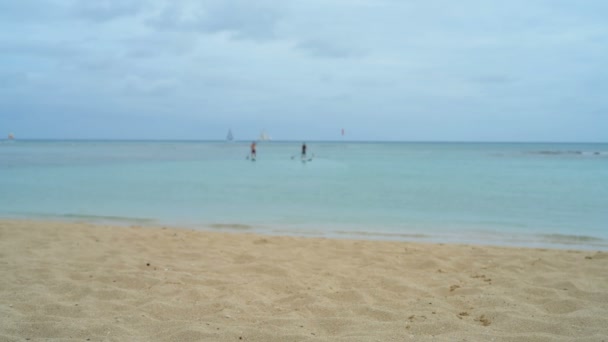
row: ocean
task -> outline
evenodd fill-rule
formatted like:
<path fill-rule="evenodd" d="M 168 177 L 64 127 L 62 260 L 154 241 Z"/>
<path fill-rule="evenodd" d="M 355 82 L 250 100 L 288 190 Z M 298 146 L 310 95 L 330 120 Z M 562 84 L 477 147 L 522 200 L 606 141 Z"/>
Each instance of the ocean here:
<path fill-rule="evenodd" d="M 52 220 L 71 220 L 128 225 L 172 225 L 195 229 L 249 232 L 265 234 L 414 241 L 419 242 L 465 243 L 533 247 L 592 249 L 608 250 L 608 144 L 524 143 L 307 142 L 308 158 L 304 163 L 300 157 L 301 142 L 258 142 L 256 162 L 248 159 L 250 141 L 236 142 L 178 141 L 19 141 L 0 142 L 0 218 L 26 218 Z"/>

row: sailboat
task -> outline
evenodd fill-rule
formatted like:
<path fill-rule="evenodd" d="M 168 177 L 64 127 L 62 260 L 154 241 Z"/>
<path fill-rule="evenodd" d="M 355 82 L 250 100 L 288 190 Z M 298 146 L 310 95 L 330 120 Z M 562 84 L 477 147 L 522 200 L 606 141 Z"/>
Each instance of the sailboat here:
<path fill-rule="evenodd" d="M 234 140 L 233 135 L 231 129 L 229 129 L 226 139 L 228 141 L 232 141 Z"/>
<path fill-rule="evenodd" d="M 267 141 L 271 140 L 270 136 L 264 131 L 266 130 L 263 130 L 260 135 L 260 136 L 258 140 L 261 141 Z"/>
<path fill-rule="evenodd" d="M 14 140 L 14 136 L 13 133 L 9 133 L 7 138 L 9 139 L 7 140 Z"/>

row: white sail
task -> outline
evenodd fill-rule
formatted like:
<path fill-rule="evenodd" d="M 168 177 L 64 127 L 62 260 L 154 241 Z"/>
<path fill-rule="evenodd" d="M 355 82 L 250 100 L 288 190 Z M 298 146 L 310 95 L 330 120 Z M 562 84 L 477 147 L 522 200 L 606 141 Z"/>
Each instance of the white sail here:
<path fill-rule="evenodd" d="M 262 131 L 259 138 L 260 141 L 266 141 L 271 140 L 270 136 L 264 131 Z"/>
<path fill-rule="evenodd" d="M 228 132 L 226 140 L 229 141 L 233 141 L 234 137 L 233 139 L 233 135 L 231 130 L 231 128 Z"/>

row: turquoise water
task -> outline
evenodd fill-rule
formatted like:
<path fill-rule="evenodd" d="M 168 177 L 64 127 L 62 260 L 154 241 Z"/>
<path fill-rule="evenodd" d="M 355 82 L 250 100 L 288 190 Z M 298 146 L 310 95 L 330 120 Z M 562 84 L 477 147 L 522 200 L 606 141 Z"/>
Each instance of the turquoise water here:
<path fill-rule="evenodd" d="M 176 225 L 202 229 L 247 230 L 262 233 L 418 241 L 480 243 L 505 245 L 608 249 L 608 144 L 391 143 L 307 142 L 311 162 L 300 162 L 300 142 L 259 142 L 257 162 L 246 160 L 250 142 L 125 142 L 103 141 L 17 141 L 0 143 L 0 217 L 67 219 L 133 224 Z"/>

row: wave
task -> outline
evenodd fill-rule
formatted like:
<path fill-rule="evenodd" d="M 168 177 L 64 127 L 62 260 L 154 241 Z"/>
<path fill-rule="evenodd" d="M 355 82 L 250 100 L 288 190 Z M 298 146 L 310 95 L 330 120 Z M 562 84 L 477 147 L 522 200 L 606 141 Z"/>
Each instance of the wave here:
<path fill-rule="evenodd" d="M 93 223 L 107 223 L 119 225 L 144 225 L 153 226 L 158 223 L 157 219 L 136 217 L 116 216 L 97 215 L 87 214 L 76 214 L 72 213 L 62 214 L 26 212 L 7 212 L 7 213 L 0 215 L 0 217 L 5 218 L 32 219 L 50 220 L 81 221 Z"/>
<path fill-rule="evenodd" d="M 412 233 L 408 234 L 409 233 L 387 233 L 377 232 L 355 231 L 348 231 L 340 230 L 331 232 L 338 235 L 360 236 L 371 237 L 398 238 L 411 238 L 420 239 L 431 238 L 432 235 Z"/>
<path fill-rule="evenodd" d="M 220 223 L 216 223 L 214 224 L 209 224 L 208 227 L 215 229 L 219 229 L 240 230 L 248 230 L 253 228 L 252 226 L 244 224 L 229 223 L 229 224 Z"/>
<path fill-rule="evenodd" d="M 527 153 L 531 154 L 542 155 L 547 155 L 551 156 L 556 155 L 573 155 L 596 156 L 604 156 L 608 155 L 608 152 L 604 151 L 591 151 L 571 150 L 542 150 L 538 151 L 532 151 Z"/>
<path fill-rule="evenodd" d="M 156 219 L 132 217 L 114 216 L 96 215 L 82 214 L 65 214 L 61 215 L 54 215 L 54 216 L 73 220 L 98 221 L 106 222 L 123 223 L 148 224 L 156 223 Z"/>
<path fill-rule="evenodd" d="M 598 242 L 602 241 L 607 242 L 604 239 L 597 237 L 581 235 L 576 235 L 556 234 L 538 234 L 537 236 L 548 240 L 552 240 L 558 242 L 566 241 L 587 242 Z"/>

